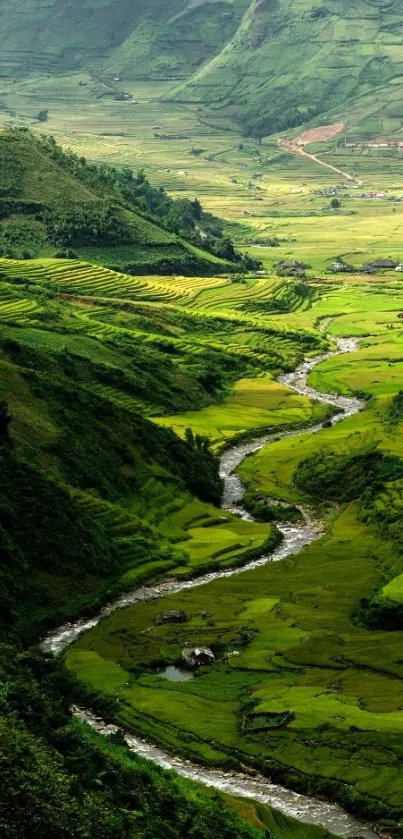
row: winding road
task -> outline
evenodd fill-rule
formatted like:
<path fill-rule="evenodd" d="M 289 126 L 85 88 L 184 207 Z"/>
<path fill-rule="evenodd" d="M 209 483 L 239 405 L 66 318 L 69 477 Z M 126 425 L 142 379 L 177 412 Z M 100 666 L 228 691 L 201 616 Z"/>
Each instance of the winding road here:
<path fill-rule="evenodd" d="M 304 822 L 320 825 L 337 835 L 357 839 L 375 839 L 376 835 L 371 826 L 353 817 L 336 804 L 317 798 L 299 794 L 278 784 L 274 784 L 262 776 L 222 770 L 200 765 L 170 754 L 154 744 L 127 732 L 123 732 L 128 747 L 137 754 L 153 761 L 162 767 L 176 770 L 180 775 L 236 796 L 251 798 L 276 808 Z M 42 643 L 42 649 L 58 655 L 83 632 L 93 627 L 104 617 L 116 610 L 138 602 L 157 599 L 166 595 L 209 583 L 213 580 L 240 574 L 269 562 L 278 561 L 297 553 L 320 536 L 323 531 L 323 523 L 315 521 L 304 507 L 300 507 L 304 520 L 296 524 L 281 524 L 279 528 L 283 536 L 281 544 L 269 555 L 264 555 L 239 568 L 209 573 L 188 581 L 171 581 L 151 586 L 144 586 L 127 593 L 102 609 L 96 617 L 67 624 L 49 633 Z M 221 456 L 220 473 L 224 480 L 223 507 L 252 521 L 251 515 L 240 505 L 244 491 L 236 469 L 246 456 L 277 440 L 320 431 L 323 424 L 317 424 L 303 431 L 297 430 L 267 435 L 232 447 Z M 294 372 L 281 376 L 279 380 L 296 392 L 338 408 L 331 421 L 333 425 L 362 409 L 362 402 L 355 398 L 319 393 L 308 385 L 309 372 L 319 363 L 336 354 L 352 352 L 357 348 L 357 339 L 339 338 L 336 352 L 329 352 L 303 362 Z M 74 714 L 106 736 L 120 729 L 116 726 L 107 724 L 89 710 L 77 707 L 73 709 Z"/>

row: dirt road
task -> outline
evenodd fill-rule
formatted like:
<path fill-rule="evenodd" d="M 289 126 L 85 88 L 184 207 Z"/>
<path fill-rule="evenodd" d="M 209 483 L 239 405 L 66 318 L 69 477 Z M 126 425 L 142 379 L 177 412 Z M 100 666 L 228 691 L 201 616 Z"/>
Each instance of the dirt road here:
<path fill-rule="evenodd" d="M 316 155 L 305 151 L 304 147 L 297 143 L 298 138 L 292 141 L 287 141 L 280 138 L 278 141 L 278 146 L 285 151 L 294 154 L 298 154 L 310 159 L 316 163 L 337 173 L 343 176 L 345 179 L 358 185 L 363 185 L 360 180 L 346 172 L 334 166 L 323 161 Z"/>

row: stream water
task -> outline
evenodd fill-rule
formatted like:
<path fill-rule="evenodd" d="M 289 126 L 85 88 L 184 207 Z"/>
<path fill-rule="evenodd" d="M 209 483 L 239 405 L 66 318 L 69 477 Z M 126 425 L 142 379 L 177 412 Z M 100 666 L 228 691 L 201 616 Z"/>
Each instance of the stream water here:
<path fill-rule="evenodd" d="M 299 794 L 280 785 L 272 783 L 262 776 L 215 769 L 173 756 L 154 744 L 126 732 L 125 739 L 131 750 L 165 768 L 173 769 L 183 776 L 240 797 L 248 797 L 267 804 L 308 823 L 320 825 L 339 836 L 363 839 L 375 839 L 376 834 L 371 826 L 353 817 L 337 805 L 318 798 Z M 58 654 L 69 645 L 83 632 L 92 628 L 104 617 L 116 610 L 138 602 L 161 598 L 166 595 L 209 583 L 213 580 L 240 574 L 269 562 L 278 561 L 296 553 L 319 537 L 323 530 L 323 523 L 314 519 L 305 507 L 299 507 L 304 519 L 298 523 L 278 525 L 284 540 L 271 554 L 263 555 L 241 567 L 209 573 L 188 581 L 174 580 L 151 586 L 143 586 L 125 594 L 103 608 L 96 617 L 69 623 L 49 633 L 42 643 L 43 650 Z M 322 429 L 322 423 L 305 429 L 271 434 L 233 446 L 221 456 L 220 473 L 224 481 L 222 507 L 252 521 L 252 516 L 240 505 L 244 490 L 240 479 L 235 471 L 244 458 L 272 442 L 306 433 L 312 434 Z M 356 398 L 319 393 L 308 385 L 307 380 L 310 372 L 319 363 L 336 354 L 352 352 L 357 348 L 357 340 L 350 338 L 338 339 L 338 349 L 333 353 L 326 353 L 304 362 L 293 372 L 281 376 L 278 380 L 297 392 L 338 408 L 331 421 L 332 425 L 362 409 L 362 402 Z M 72 712 L 102 733 L 107 735 L 119 730 L 118 726 L 108 725 L 88 709 L 74 708 Z"/>

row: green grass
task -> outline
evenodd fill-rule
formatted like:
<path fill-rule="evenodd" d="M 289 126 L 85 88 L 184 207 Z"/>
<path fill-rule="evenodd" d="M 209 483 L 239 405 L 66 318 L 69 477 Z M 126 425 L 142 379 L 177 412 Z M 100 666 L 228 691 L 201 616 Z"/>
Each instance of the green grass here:
<path fill-rule="evenodd" d="M 383 588 L 381 594 L 382 597 L 390 600 L 396 603 L 400 603 L 403 602 L 403 574 L 396 577 Z"/>
<path fill-rule="evenodd" d="M 306 398 L 292 392 L 268 376 L 261 378 L 239 380 L 235 385 L 233 394 L 219 405 L 206 407 L 199 411 L 188 411 L 179 415 L 155 418 L 156 422 L 166 427 L 170 427 L 182 437 L 187 427 L 191 427 L 195 433 L 209 436 L 215 448 L 221 446 L 233 437 L 260 428 L 276 428 L 280 426 L 297 425 L 324 419 L 327 410 L 320 403 L 314 405 Z"/>
<path fill-rule="evenodd" d="M 326 391 L 346 393 L 356 390 L 378 397 L 391 397 L 400 389 L 401 383 L 400 367 L 402 356 L 402 339 L 401 330 L 397 325 L 395 331 L 387 330 L 382 323 L 379 328 L 381 332 L 380 337 L 364 341 L 360 351 L 351 358 L 349 364 L 345 365 L 336 358 L 328 361 L 314 370 L 310 378 L 311 383 L 315 386 Z M 389 323 L 395 313 L 388 312 Z M 389 298 L 390 304 L 393 304 L 393 299 Z"/>

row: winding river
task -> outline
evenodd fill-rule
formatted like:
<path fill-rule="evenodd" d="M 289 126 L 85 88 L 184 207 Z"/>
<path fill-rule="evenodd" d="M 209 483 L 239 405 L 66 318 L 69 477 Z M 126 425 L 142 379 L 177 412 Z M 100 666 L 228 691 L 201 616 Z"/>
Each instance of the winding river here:
<path fill-rule="evenodd" d="M 321 825 L 337 835 L 357 839 L 374 839 L 377 835 L 371 827 L 350 815 L 337 805 L 318 798 L 302 795 L 270 781 L 262 776 L 210 768 L 169 754 L 158 746 L 125 731 L 124 735 L 128 746 L 134 753 L 151 760 L 164 768 L 173 769 L 185 777 L 239 797 L 249 797 L 278 809 L 304 822 Z M 209 573 L 188 581 L 168 581 L 157 585 L 143 586 L 125 594 L 103 608 L 96 617 L 67 624 L 49 633 L 42 643 L 42 649 L 56 654 L 60 653 L 83 632 L 92 628 L 104 617 L 117 610 L 140 601 L 157 599 L 166 595 L 209 583 L 216 579 L 236 575 L 273 561 L 278 561 L 298 552 L 319 537 L 323 531 L 323 523 L 313 519 L 307 509 L 300 507 L 304 520 L 295 524 L 279 524 L 283 538 L 281 544 L 270 554 L 262 556 L 239 568 Z M 223 507 L 247 519 L 253 518 L 242 506 L 243 487 L 236 470 L 245 457 L 276 440 L 298 436 L 302 433 L 316 433 L 322 429 L 322 423 L 308 428 L 268 435 L 233 446 L 221 456 L 220 473 L 224 480 Z M 356 339 L 342 338 L 337 341 L 337 349 L 303 362 L 296 370 L 280 377 L 279 381 L 301 394 L 333 406 L 338 409 L 331 420 L 332 424 L 356 413 L 363 407 L 361 401 L 355 398 L 319 393 L 308 385 L 309 372 L 319 363 L 336 354 L 352 352 L 358 347 Z M 107 724 L 87 709 L 73 708 L 75 715 L 106 735 L 119 730 L 117 726 Z"/>

